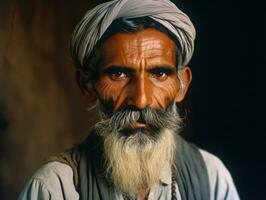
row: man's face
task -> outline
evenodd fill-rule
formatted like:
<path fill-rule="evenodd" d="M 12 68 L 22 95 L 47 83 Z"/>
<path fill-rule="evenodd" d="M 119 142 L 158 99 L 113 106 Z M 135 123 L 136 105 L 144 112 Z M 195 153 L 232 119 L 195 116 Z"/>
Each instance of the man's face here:
<path fill-rule="evenodd" d="M 177 76 L 176 61 L 176 44 L 166 35 L 155 29 L 149 28 L 140 31 L 136 33 L 116 33 L 105 41 L 103 43 L 100 48 L 101 60 L 98 67 L 98 78 L 95 83 L 95 87 L 98 97 L 103 104 L 108 103 L 112 105 L 112 114 L 123 108 L 129 106 L 141 110 L 147 108 L 153 108 L 165 110 L 169 105 L 175 101 L 176 96 L 180 89 L 180 82 Z M 135 123 L 136 128 L 140 128 L 146 125 L 139 123 Z"/>
<path fill-rule="evenodd" d="M 103 113 L 105 118 L 95 125 L 96 132 L 102 136 L 106 163 L 107 171 L 115 185 L 125 194 L 129 195 L 133 194 L 137 194 L 139 188 L 144 187 L 149 188 L 159 181 L 159 177 L 162 169 L 165 164 L 171 166 L 174 158 L 175 140 L 176 131 L 180 128 L 181 119 L 177 111 L 175 102 L 180 101 L 185 93 L 181 88 L 180 82 L 177 76 L 176 61 L 176 45 L 168 36 L 154 29 L 146 29 L 135 33 L 117 33 L 105 40 L 99 48 L 101 61 L 97 67 L 98 71 L 98 76 L 94 84 L 95 91 L 100 101 Z M 185 89 L 190 81 L 190 72 L 186 67 L 181 76 L 185 81 Z"/>

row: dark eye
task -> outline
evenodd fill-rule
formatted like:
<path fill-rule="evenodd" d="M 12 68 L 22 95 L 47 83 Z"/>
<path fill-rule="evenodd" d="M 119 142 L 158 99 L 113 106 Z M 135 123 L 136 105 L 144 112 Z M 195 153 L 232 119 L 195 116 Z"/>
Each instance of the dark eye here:
<path fill-rule="evenodd" d="M 157 79 L 163 81 L 167 79 L 168 77 L 168 73 L 162 70 L 155 70 L 152 72 L 152 76 Z"/>
<path fill-rule="evenodd" d="M 164 81 L 171 75 L 173 75 L 175 73 L 175 69 L 173 69 L 170 67 L 156 67 L 150 70 L 152 77 L 156 78 L 157 80 Z"/>
<path fill-rule="evenodd" d="M 115 72 L 111 72 L 109 75 L 110 78 L 114 80 L 121 80 L 127 78 L 128 76 L 126 73 L 119 71 Z"/>
<path fill-rule="evenodd" d="M 116 81 L 125 80 L 131 76 L 133 72 L 133 70 L 129 68 L 125 67 L 117 66 L 111 66 L 104 69 L 104 74 L 106 74 L 111 79 Z"/>

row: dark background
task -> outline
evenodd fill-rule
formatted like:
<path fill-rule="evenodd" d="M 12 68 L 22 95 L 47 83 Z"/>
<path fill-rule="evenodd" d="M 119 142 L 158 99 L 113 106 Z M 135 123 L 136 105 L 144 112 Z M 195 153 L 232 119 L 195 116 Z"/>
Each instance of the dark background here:
<path fill-rule="evenodd" d="M 195 24 L 197 31 L 196 50 L 191 64 L 193 72 L 193 81 L 192 86 L 188 100 L 192 106 L 190 113 L 192 124 L 189 138 L 200 146 L 212 152 L 222 159 L 230 171 L 240 194 L 241 199 L 265 199 L 265 186 L 264 181 L 266 178 L 266 152 L 264 148 L 266 146 L 265 137 L 266 131 L 265 126 L 266 120 L 264 107 L 265 103 L 265 94 L 266 90 L 265 83 L 265 45 L 266 29 L 265 6 L 256 1 L 179 1 L 180 7 L 184 7 L 187 11 Z"/>
<path fill-rule="evenodd" d="M 80 94 L 74 80 L 74 69 L 68 53 L 68 44 L 71 33 L 75 25 L 86 10 L 95 5 L 95 0 L 66 1 L 38 0 L 0 0 L 0 199 L 15 199 L 23 186 L 32 174 L 41 164 L 45 158 L 77 143 L 85 137 L 89 126 L 97 120 L 95 111 L 86 112 L 87 105 Z M 196 27 L 197 35 L 195 53 L 190 64 L 193 74 L 193 81 L 184 106 L 188 109 L 184 134 L 186 138 L 221 158 L 231 173 L 240 194 L 241 199 L 265 199 L 264 191 L 266 175 L 265 134 L 266 117 L 264 113 L 265 91 L 265 57 L 264 53 L 266 32 L 265 7 L 258 1 L 235 1 L 179 0 L 177 5 L 188 14 Z"/>

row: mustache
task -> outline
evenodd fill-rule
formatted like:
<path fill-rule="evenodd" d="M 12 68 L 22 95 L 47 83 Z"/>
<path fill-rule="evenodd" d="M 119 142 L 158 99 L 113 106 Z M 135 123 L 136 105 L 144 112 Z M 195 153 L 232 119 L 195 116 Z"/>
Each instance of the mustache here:
<path fill-rule="evenodd" d="M 164 110 L 155 108 L 147 108 L 140 110 L 132 106 L 128 106 L 115 113 L 109 118 L 97 123 L 95 127 L 97 132 L 97 130 L 101 131 L 102 129 L 106 129 L 114 131 L 121 131 L 125 129 L 130 129 L 134 123 L 138 122 L 146 124 L 151 130 L 160 130 L 164 128 L 168 129 L 175 130 L 179 128 L 182 120 L 181 119 L 176 105 L 177 104 L 173 103 Z"/>

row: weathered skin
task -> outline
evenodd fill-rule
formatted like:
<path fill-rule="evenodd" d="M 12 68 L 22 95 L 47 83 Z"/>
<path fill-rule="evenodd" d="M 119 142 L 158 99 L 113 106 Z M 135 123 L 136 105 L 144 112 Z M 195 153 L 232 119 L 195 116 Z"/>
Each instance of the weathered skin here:
<path fill-rule="evenodd" d="M 153 28 L 148 28 L 135 33 L 116 33 L 105 41 L 100 47 L 101 62 L 98 67 L 98 78 L 94 84 L 95 92 L 82 88 L 83 93 L 90 102 L 96 98 L 100 98 L 101 102 L 111 102 L 113 105 L 113 113 L 127 105 L 133 106 L 139 109 L 143 109 L 147 107 L 164 109 L 173 101 L 179 102 L 183 100 L 189 85 L 192 77 L 190 69 L 187 67 L 182 68 L 181 72 L 181 76 L 184 86 L 181 90 L 180 81 L 177 76 L 176 63 L 176 45 L 174 41 L 170 39 L 167 35 Z M 82 80 L 83 73 L 78 73 L 78 78 Z"/>
<path fill-rule="evenodd" d="M 104 42 L 100 49 L 101 55 L 101 61 L 99 65 L 99 77 L 95 84 L 95 87 L 99 98 L 105 102 L 111 100 L 114 105 L 114 112 L 126 105 L 132 105 L 140 109 L 147 107 L 151 107 L 165 109 L 168 104 L 175 99 L 180 100 L 185 95 L 181 92 L 176 96 L 180 88 L 180 82 L 176 74 L 176 56 L 175 43 L 166 35 L 154 29 L 146 29 L 136 33 L 118 33 L 112 36 Z M 105 70 L 114 66 L 118 67 L 121 69 L 109 72 Z M 162 69 L 165 65 L 169 70 L 169 72 Z M 189 70 L 186 68 L 182 70 L 187 74 Z M 132 69 L 128 73 L 123 69 Z M 189 72 L 189 79 L 191 76 Z M 184 81 L 188 84 L 187 80 Z"/>

